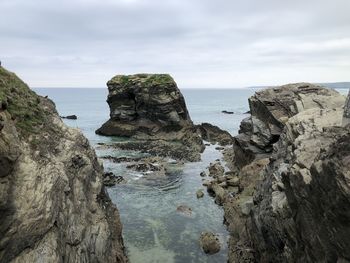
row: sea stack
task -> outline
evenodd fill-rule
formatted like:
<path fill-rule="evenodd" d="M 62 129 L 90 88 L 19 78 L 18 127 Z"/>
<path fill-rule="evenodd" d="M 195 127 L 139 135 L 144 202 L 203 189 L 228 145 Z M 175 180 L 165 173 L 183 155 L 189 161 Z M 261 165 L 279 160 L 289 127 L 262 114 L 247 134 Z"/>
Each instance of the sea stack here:
<path fill-rule="evenodd" d="M 203 151 L 204 147 L 201 139 L 189 115 L 184 98 L 172 77 L 167 74 L 138 74 L 134 75 L 118 75 L 112 78 L 107 84 L 109 92 L 107 101 L 110 108 L 110 119 L 96 131 L 97 134 L 109 136 L 121 136 L 134 138 L 149 143 L 156 141 L 158 145 L 167 145 L 167 151 L 169 155 L 178 159 L 198 160 L 200 157 L 199 153 Z M 172 154 L 173 150 L 169 143 L 176 143 L 178 148 L 181 143 L 183 152 L 183 156 L 177 156 L 180 154 Z M 188 156 L 188 150 L 196 154 Z"/>

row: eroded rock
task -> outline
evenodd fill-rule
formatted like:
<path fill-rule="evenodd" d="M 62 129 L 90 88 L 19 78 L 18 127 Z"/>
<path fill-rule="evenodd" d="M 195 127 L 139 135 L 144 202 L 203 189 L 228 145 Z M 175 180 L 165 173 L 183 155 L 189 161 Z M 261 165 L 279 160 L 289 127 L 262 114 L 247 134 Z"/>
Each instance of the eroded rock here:
<path fill-rule="evenodd" d="M 174 158 L 187 159 L 190 161 L 196 161 L 200 159 L 200 154 L 204 149 L 204 145 L 191 120 L 186 107 L 184 98 L 173 79 L 169 75 L 163 74 L 138 74 L 134 75 L 118 75 L 111 79 L 107 84 L 109 91 L 107 102 L 110 108 L 110 120 L 105 123 L 95 133 L 110 136 L 122 136 L 131 137 L 143 141 L 143 149 L 152 151 L 156 143 L 158 150 Z M 184 152 L 183 156 L 179 156 L 179 151 Z M 130 144 L 126 143 L 125 148 Z"/>
<path fill-rule="evenodd" d="M 8 108 L 0 110 L 3 126 L 0 135 L 0 262 L 118 262 L 128 262 L 124 252 L 119 215 L 117 209 L 111 202 L 103 186 L 102 178 L 103 169 L 88 141 L 79 131 L 65 126 L 59 117 L 53 104 L 49 99 L 38 96 L 23 82 L 14 74 L 9 72 L 5 68 L 0 68 L 0 99 L 7 96 Z"/>

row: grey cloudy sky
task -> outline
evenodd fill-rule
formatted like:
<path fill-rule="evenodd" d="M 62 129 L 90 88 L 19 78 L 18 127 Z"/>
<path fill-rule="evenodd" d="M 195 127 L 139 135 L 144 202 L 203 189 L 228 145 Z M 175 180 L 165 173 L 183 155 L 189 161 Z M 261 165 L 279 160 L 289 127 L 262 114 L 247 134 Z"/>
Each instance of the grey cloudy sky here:
<path fill-rule="evenodd" d="M 172 74 L 181 88 L 218 88 L 237 87 L 305 81 L 318 82 L 349 81 L 350 63 L 350 0 L 167 0 L 0 0 L 0 57 L 5 67 L 15 72 L 32 87 L 104 87 L 106 81 L 116 74 L 126 74 L 142 72 L 166 72 Z"/>

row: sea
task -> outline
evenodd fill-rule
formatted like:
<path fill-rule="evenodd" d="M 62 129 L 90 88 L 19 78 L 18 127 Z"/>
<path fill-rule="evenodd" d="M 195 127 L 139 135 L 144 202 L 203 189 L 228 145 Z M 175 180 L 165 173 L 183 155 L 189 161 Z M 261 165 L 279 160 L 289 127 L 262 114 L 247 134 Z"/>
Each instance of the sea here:
<path fill-rule="evenodd" d="M 170 263 L 227 262 L 227 243 L 229 236 L 223 221 L 224 217 L 223 209 L 214 203 L 214 199 L 207 194 L 202 199 L 197 199 L 196 191 L 204 188 L 199 174 L 207 168 L 210 162 L 222 158 L 222 153 L 215 149 L 217 145 L 209 145 L 203 153 L 200 162 L 188 163 L 174 167 L 171 174 L 163 178 L 146 178 L 141 174 L 126 168 L 126 163 L 115 163 L 103 159 L 104 170 L 125 177 L 126 183 L 107 188 L 107 190 L 112 200 L 118 207 L 123 227 L 123 237 L 129 259 L 133 263 Z M 67 125 L 79 129 L 89 140 L 99 157 L 108 155 L 130 157 L 143 155 L 139 152 L 101 148 L 98 143 L 111 143 L 122 140 L 123 138 L 99 136 L 94 133 L 103 123 L 109 119 L 109 108 L 106 102 L 107 94 L 107 88 L 38 88 L 34 91 L 43 96 L 47 96 L 55 102 L 58 111 L 61 116 L 74 114 L 78 116 L 77 120 L 63 120 Z M 257 89 L 182 89 L 190 116 L 195 124 L 208 122 L 228 131 L 233 135 L 237 135 L 241 120 L 249 116 L 246 112 L 249 110 L 248 99 Z M 206 255 L 200 247 L 199 242 L 200 233 L 208 231 L 218 233 L 222 245 L 219 253 L 212 255 Z M 177 206 L 184 205 L 192 208 L 192 216 L 186 216 L 177 212 Z M 232 114 L 223 114 L 223 110 L 235 112 Z"/>

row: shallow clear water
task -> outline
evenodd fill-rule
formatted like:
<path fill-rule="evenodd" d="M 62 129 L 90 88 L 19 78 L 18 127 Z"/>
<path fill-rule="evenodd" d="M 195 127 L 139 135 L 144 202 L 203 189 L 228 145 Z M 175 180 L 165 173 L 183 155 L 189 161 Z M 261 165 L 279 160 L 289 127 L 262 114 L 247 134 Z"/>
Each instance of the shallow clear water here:
<path fill-rule="evenodd" d="M 104 161 L 105 170 L 121 175 L 127 180 L 127 184 L 118 185 L 108 189 L 112 201 L 116 203 L 120 212 L 123 228 L 124 241 L 127 248 L 129 258 L 132 263 L 175 262 L 227 262 L 227 232 L 223 223 L 223 213 L 222 208 L 216 205 L 211 197 L 206 194 L 203 199 L 197 199 L 195 194 L 198 189 L 204 189 L 199 173 L 205 169 L 211 161 L 221 157 L 220 152 L 216 151 L 214 146 L 209 146 L 202 155 L 202 161 L 197 163 L 188 163 L 182 166 L 175 166 L 170 176 L 165 177 L 148 179 L 135 172 L 126 169 L 126 164 L 116 164 L 108 161 Z M 95 135 L 95 130 L 101 126 L 109 117 L 108 105 L 105 101 L 107 96 L 107 89 L 35 89 L 39 94 L 48 96 L 55 101 L 58 110 L 61 115 L 77 114 L 78 120 L 64 120 L 70 126 L 80 128 L 84 134 L 95 148 L 98 155 L 131 156 L 140 156 L 139 152 L 114 150 L 103 150 L 96 146 L 98 142 L 111 142 L 121 140 L 121 138 L 114 138 Z M 189 112 L 194 123 L 209 122 L 229 131 L 234 135 L 238 130 L 240 121 L 248 115 L 244 114 L 248 109 L 247 98 L 255 92 L 253 90 L 183 90 Z M 207 256 L 200 249 L 198 239 L 202 231 L 210 231 L 220 234 L 224 246 L 218 254 Z M 192 208 L 193 212 L 192 217 L 186 217 L 176 212 L 177 205 L 186 205 Z M 222 110 L 235 111 L 234 115 L 221 114 Z M 344 95 L 348 90 L 340 90 Z"/>
<path fill-rule="evenodd" d="M 105 170 L 113 172 L 117 175 L 121 175 L 127 180 L 126 184 L 117 185 L 108 189 L 112 201 L 116 203 L 120 212 L 123 228 L 123 235 L 131 263 L 176 262 L 227 262 L 227 252 L 226 243 L 228 238 L 226 229 L 223 223 L 223 212 L 221 207 L 217 206 L 212 198 L 205 193 L 204 199 L 196 199 L 196 191 L 202 188 L 202 179 L 199 175 L 212 161 L 221 157 L 221 153 L 215 150 L 215 146 L 210 146 L 204 151 L 201 162 L 174 166 L 169 176 L 150 179 L 143 177 L 138 173 L 126 169 L 126 164 L 118 164 L 108 161 L 104 161 Z M 58 110 L 61 115 L 77 114 L 78 120 L 64 120 L 68 125 L 80 128 L 84 134 L 96 148 L 99 156 L 107 155 L 122 156 L 139 156 L 139 152 L 115 150 L 114 151 L 101 149 L 97 146 L 97 142 L 113 142 L 121 139 L 95 135 L 95 130 L 101 126 L 109 117 L 108 105 L 105 101 L 107 96 L 107 89 L 35 89 L 39 94 L 48 96 L 55 101 Z M 248 109 L 247 98 L 255 92 L 252 90 L 182 90 L 192 119 L 196 123 L 209 122 L 229 131 L 233 134 L 237 133 L 240 121 L 248 115 L 244 114 Z M 205 255 L 200 248 L 198 240 L 202 231 L 210 231 L 220 234 L 223 246 L 222 250 L 218 253 L 210 256 Z M 192 208 L 193 212 L 192 217 L 186 217 L 175 210 L 180 205 L 185 205 Z M 222 110 L 235 111 L 234 115 L 221 114 Z"/>

